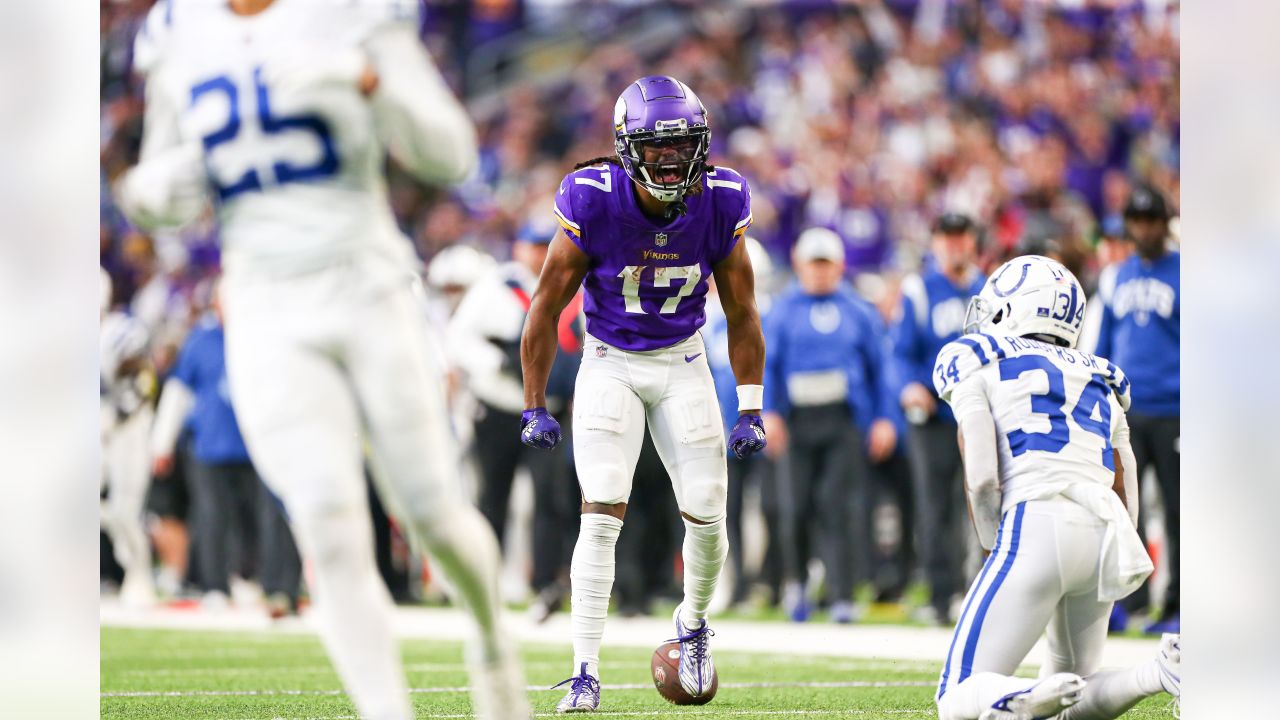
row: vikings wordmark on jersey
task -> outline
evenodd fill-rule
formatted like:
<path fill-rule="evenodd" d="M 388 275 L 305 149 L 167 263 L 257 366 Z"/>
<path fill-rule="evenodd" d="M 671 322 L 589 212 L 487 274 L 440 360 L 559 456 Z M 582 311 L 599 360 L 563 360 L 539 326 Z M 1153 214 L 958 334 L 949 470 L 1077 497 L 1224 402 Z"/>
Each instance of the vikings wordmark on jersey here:
<path fill-rule="evenodd" d="M 639 206 L 625 170 L 617 164 L 607 163 L 578 170 L 565 177 L 555 200 L 555 213 L 566 235 L 590 257 L 591 267 L 584 280 L 587 332 L 606 343 L 626 350 L 643 351 L 670 346 L 691 336 L 705 321 L 705 298 L 713 267 L 727 256 L 751 224 L 750 190 L 746 180 L 735 171 L 721 166 L 706 172 L 703 192 L 684 196 L 688 212 L 667 224 L 646 215 Z"/>

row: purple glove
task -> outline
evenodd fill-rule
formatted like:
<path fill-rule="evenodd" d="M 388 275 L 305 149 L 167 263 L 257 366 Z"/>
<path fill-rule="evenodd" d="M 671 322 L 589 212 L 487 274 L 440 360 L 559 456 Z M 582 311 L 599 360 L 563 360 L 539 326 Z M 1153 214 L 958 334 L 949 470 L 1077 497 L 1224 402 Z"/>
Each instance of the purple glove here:
<path fill-rule="evenodd" d="M 560 424 L 548 413 L 544 407 L 537 407 L 523 411 L 521 421 L 521 441 L 528 446 L 545 449 L 553 449 L 560 441 L 562 437 Z"/>
<path fill-rule="evenodd" d="M 728 444 L 731 451 L 740 459 L 744 459 L 765 448 L 767 444 L 761 416 L 756 414 L 745 414 L 740 416 L 730 435 Z"/>

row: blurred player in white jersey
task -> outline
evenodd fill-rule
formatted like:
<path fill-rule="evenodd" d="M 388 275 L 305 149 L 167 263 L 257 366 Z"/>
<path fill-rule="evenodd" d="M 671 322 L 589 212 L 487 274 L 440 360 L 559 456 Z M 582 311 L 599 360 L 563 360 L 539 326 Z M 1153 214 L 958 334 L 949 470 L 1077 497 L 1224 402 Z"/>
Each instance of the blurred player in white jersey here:
<path fill-rule="evenodd" d="M 1086 299 L 1077 279 L 1058 262 L 1039 256 L 1023 256 L 1001 265 L 970 304 L 963 336 L 942 348 L 932 376 L 940 397 L 951 405 L 958 420 L 968 502 L 980 542 L 991 553 L 966 598 L 940 679 L 937 702 L 940 720 L 1110 720 L 1145 698 L 1163 691 L 1180 696 L 1180 638 L 1165 634 L 1156 658 L 1139 666 L 1118 671 L 1098 671 L 1111 605 L 1140 586 L 1153 568 L 1137 532 L 1137 480 L 1126 418 L 1130 385 L 1123 372 L 1107 359 L 1076 351 Z M 1042 633 L 1048 633 L 1049 655 L 1038 682 L 1011 676 Z"/>
<path fill-rule="evenodd" d="M 421 312 L 414 254 L 392 218 L 381 168 L 386 150 L 423 181 L 458 182 L 476 163 L 475 130 L 424 51 L 416 35 L 416 2 L 408 0 L 167 0 L 156 3 L 137 39 L 136 66 L 147 77 L 147 110 L 141 162 L 119 183 L 120 204 L 143 226 L 178 225 L 201 213 L 211 189 L 222 232 L 227 366 L 232 398 L 254 464 L 285 504 L 300 548 L 312 565 L 316 620 L 329 653 L 361 717 L 400 720 L 412 717 L 400 656 L 391 631 L 391 601 L 376 569 L 362 470 L 362 444 L 367 444 L 381 498 L 415 541 L 433 554 L 477 621 L 478 634 L 468 649 L 474 699 L 481 718 L 529 717 L 518 658 L 500 624 L 496 579 L 498 552 L 492 532 L 457 487 L 457 446 L 449 432 L 440 373 Z"/>
<path fill-rule="evenodd" d="M 124 312 L 111 310 L 112 287 L 110 277 L 102 270 L 100 358 L 103 453 L 103 476 L 107 489 L 107 497 L 101 508 L 101 525 L 112 541 L 115 555 L 125 571 L 120 597 L 125 606 L 144 609 L 154 602 L 155 591 L 151 571 L 151 551 L 144 525 L 143 513 L 150 477 L 148 441 L 154 415 L 151 401 L 156 382 L 148 358 L 150 339 L 143 323 Z"/>

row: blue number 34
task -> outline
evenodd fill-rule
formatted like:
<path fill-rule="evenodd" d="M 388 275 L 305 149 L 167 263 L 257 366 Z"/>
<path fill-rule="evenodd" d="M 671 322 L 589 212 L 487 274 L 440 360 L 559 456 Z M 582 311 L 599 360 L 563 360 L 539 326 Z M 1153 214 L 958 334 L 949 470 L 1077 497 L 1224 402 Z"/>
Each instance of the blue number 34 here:
<path fill-rule="evenodd" d="M 293 130 L 307 132 L 315 136 L 321 148 L 321 157 L 312 164 L 299 165 L 283 161 L 273 163 L 274 180 L 277 185 L 325 178 L 335 175 L 340 167 L 329 124 L 317 114 L 273 115 L 270 106 L 269 90 L 260 78 L 260 68 L 255 68 L 253 76 L 253 87 L 257 103 L 257 120 L 264 134 L 273 135 Z M 235 83 L 224 74 L 198 83 L 191 89 L 190 103 L 193 107 L 204 95 L 217 93 L 226 96 L 229 112 L 226 123 L 203 137 L 202 142 L 206 155 L 221 144 L 235 140 L 242 128 L 239 91 Z M 225 201 L 241 193 L 262 190 L 263 183 L 256 169 L 249 169 L 238 178 L 228 181 L 215 175 L 211 178 L 221 201 Z"/>
<path fill-rule="evenodd" d="M 1012 430 L 1007 435 L 1012 455 L 1016 457 L 1030 450 L 1058 453 L 1069 443 L 1069 431 L 1064 410 L 1066 402 L 1063 373 L 1049 359 L 1040 356 L 1024 355 L 1003 361 L 1000 365 L 1001 381 L 1013 380 L 1028 372 L 1039 370 L 1044 372 L 1048 380 L 1048 393 L 1031 395 L 1031 411 L 1048 416 L 1050 423 L 1049 432 L 1027 432 L 1021 429 Z M 1111 425 L 1111 409 L 1108 400 L 1111 391 L 1102 375 L 1095 374 L 1085 387 L 1070 414 L 1075 423 L 1084 430 L 1103 438 L 1102 465 L 1111 471 L 1115 470 L 1113 450 L 1110 437 Z M 1096 408 L 1099 416 L 1097 420 L 1092 417 Z"/>

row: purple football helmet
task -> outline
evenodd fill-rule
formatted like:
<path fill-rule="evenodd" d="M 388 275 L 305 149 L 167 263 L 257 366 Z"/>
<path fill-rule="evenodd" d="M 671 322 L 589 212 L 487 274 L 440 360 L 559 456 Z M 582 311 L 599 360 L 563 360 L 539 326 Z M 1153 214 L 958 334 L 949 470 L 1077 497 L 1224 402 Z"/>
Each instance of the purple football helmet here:
<path fill-rule="evenodd" d="M 614 112 L 615 149 L 628 176 L 660 201 L 677 202 L 701 178 L 709 152 L 710 131 L 704 105 L 687 85 L 669 76 L 648 76 L 639 79 L 627 87 L 617 100 Z"/>

